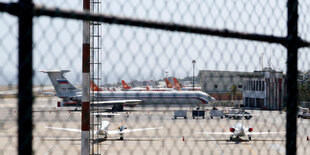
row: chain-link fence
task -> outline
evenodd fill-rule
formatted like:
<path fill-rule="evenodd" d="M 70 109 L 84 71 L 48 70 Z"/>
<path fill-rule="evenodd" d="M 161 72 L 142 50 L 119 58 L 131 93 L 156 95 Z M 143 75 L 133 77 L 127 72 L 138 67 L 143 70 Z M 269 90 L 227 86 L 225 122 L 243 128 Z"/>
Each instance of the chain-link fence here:
<path fill-rule="evenodd" d="M 264 0 L 183 0 L 156 0 L 151 1 L 141 0 L 83 0 L 75 1 L 21 0 L 17 2 L 5 1 L 0 3 L 0 66 L 0 100 L 1 106 L 0 139 L 0 154 L 76 154 L 256 154 L 309 154 L 309 111 L 310 103 L 308 39 L 309 8 L 309 1 L 283 0 L 272 1 Z"/>

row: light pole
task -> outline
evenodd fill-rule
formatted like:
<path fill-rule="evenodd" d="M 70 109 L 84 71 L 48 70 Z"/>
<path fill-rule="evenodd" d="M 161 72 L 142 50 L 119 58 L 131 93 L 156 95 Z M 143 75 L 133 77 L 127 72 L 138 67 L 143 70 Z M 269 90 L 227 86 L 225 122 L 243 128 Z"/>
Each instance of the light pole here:
<path fill-rule="evenodd" d="M 192 78 L 193 82 L 193 92 L 194 90 L 194 77 L 195 73 L 194 75 L 194 69 L 196 61 L 194 60 L 192 60 L 193 68 L 193 80 Z"/>
<path fill-rule="evenodd" d="M 165 75 L 167 79 L 168 71 L 165 71 Z"/>

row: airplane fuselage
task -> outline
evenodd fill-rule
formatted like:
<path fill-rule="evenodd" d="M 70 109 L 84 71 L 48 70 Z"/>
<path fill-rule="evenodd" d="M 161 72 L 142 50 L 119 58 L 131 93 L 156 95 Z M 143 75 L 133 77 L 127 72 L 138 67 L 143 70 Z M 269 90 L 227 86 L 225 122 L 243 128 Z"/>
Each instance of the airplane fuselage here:
<path fill-rule="evenodd" d="M 237 137 L 241 137 L 245 136 L 245 132 L 243 128 L 239 129 L 238 128 L 234 130 L 236 131 L 232 133 L 234 134 L 233 135 Z"/>
<path fill-rule="evenodd" d="M 145 91 L 116 91 L 112 92 L 102 92 L 95 94 L 95 100 L 102 101 L 120 100 L 125 99 L 138 99 L 143 101 L 142 105 L 143 104 L 163 104 L 167 105 L 168 104 L 205 104 L 213 102 L 215 99 L 209 95 L 203 92 L 194 91 L 183 91 L 179 92 L 175 91 L 165 91 L 159 92 L 153 91 L 155 92 Z"/>

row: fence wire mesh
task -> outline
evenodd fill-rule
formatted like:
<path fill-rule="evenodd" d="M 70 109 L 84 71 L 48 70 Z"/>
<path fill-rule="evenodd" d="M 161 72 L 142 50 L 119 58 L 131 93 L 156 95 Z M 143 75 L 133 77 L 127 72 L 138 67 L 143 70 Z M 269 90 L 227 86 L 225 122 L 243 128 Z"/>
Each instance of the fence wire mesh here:
<path fill-rule="evenodd" d="M 296 134 L 286 132 L 287 123 L 286 116 L 288 110 L 287 94 L 296 94 L 298 98 L 297 139 L 297 154 L 309 154 L 309 126 L 310 108 L 309 64 L 310 56 L 308 47 L 300 48 L 298 54 L 298 75 L 297 82 L 298 92 L 290 91 L 287 78 L 292 75 L 287 74 L 288 52 L 286 43 L 269 41 L 268 37 L 277 37 L 285 39 L 288 31 L 287 0 L 270 1 L 266 0 L 155 0 L 151 1 L 139 0 L 90 0 L 91 12 L 124 19 L 142 20 L 148 22 L 168 23 L 175 26 L 173 31 L 144 25 L 134 26 L 104 21 L 90 21 L 90 82 L 91 106 L 90 113 L 90 154 L 285 154 L 288 149 L 286 145 L 286 134 Z M 35 154 L 81 154 L 82 111 L 81 107 L 83 42 L 83 20 L 34 15 L 32 35 L 33 39 L 33 88 L 34 100 L 32 112 L 33 125 L 32 136 L 32 149 Z M 19 17 L 8 13 L 6 4 L 14 1 L 0 2 L 0 54 L 0 112 L 0 154 L 18 154 L 18 67 L 24 64 L 18 64 L 19 35 L 18 31 Z M 301 0 L 298 3 L 298 36 L 305 42 L 309 41 L 309 1 Z M 263 39 L 242 39 L 236 36 L 199 33 L 177 29 L 178 25 L 196 28 L 209 28 L 213 30 L 221 30 L 225 33 L 230 31 L 251 34 L 264 35 Z M 83 11 L 83 1 L 45 0 L 32 1 L 36 7 L 43 4 L 45 8 L 58 8 L 66 10 Z"/>

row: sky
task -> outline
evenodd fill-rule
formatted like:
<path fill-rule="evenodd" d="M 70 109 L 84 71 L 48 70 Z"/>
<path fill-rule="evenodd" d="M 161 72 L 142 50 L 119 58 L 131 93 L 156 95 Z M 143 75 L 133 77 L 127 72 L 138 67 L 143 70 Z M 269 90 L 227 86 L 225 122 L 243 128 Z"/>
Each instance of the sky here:
<path fill-rule="evenodd" d="M 193 68 L 192 60 L 196 61 L 194 69 L 196 76 L 199 70 L 248 71 L 260 70 L 264 67 L 271 67 L 280 71 L 286 72 L 286 49 L 281 45 L 242 40 L 222 38 L 213 36 L 174 32 L 118 25 L 102 24 L 101 32 L 102 36 L 102 70 L 103 79 L 102 84 L 110 82 L 118 82 L 123 79 L 127 81 L 136 80 L 156 80 L 165 77 L 165 72 L 168 72 L 168 76 L 174 76 L 178 78 L 183 78 L 187 76 L 192 76 Z M 252 33 L 280 36 L 286 36 L 286 27 L 287 13 L 285 0 L 166 0 L 104 0 L 100 11 L 105 14 L 149 20 L 182 24 Z M 73 72 L 67 74 L 68 79 L 74 83 L 81 83 L 82 22 L 75 20 L 65 20 L 60 18 L 36 17 L 34 21 L 34 51 L 34 84 L 50 84 L 47 76 L 39 71 L 54 69 L 68 69 Z M 17 78 L 17 19 L 11 15 L 0 13 L 0 20 L 0 66 L 0 85 L 16 84 Z M 302 38 L 310 41 L 309 30 L 310 19 L 309 15 L 310 2 L 299 0 L 299 34 Z M 82 0 L 66 0 L 35 0 L 36 4 L 45 5 L 49 7 L 57 7 L 68 9 L 82 10 Z M 299 49 L 299 70 L 304 71 L 309 70 L 309 48 Z M 8 2 L 2 0 L 0 2 Z"/>

